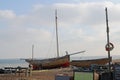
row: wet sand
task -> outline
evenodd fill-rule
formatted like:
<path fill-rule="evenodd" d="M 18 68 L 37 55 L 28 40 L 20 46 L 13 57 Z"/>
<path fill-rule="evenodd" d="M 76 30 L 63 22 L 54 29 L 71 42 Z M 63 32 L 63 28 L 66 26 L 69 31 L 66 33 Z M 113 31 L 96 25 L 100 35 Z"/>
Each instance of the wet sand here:
<path fill-rule="evenodd" d="M 0 74 L 0 80 L 55 80 L 55 76 L 58 75 L 64 75 L 73 76 L 73 71 L 69 68 L 60 68 L 62 69 L 58 69 L 46 70 L 32 71 L 31 75 L 26 76 L 25 73 L 23 73 L 17 74 L 19 73 L 15 74 Z"/>

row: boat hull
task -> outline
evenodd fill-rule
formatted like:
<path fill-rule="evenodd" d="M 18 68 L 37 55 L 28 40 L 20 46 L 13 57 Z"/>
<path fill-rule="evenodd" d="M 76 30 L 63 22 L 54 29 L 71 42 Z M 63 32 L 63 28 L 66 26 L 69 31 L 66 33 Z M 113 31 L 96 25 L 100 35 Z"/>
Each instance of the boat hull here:
<path fill-rule="evenodd" d="M 86 60 L 74 60 L 70 62 L 72 63 L 69 63 L 73 66 L 80 67 L 89 67 L 93 64 L 104 65 L 108 63 L 109 61 L 110 60 L 107 58 L 101 58 L 99 59 Z M 113 58 L 110 59 L 111 61 L 112 59 Z"/>
<path fill-rule="evenodd" d="M 70 64 L 70 60 L 69 55 L 68 55 L 61 57 L 57 58 L 53 58 L 40 60 L 39 60 L 25 59 L 25 61 L 32 65 L 34 70 L 43 69 L 49 69 L 63 67 L 68 67 Z"/>

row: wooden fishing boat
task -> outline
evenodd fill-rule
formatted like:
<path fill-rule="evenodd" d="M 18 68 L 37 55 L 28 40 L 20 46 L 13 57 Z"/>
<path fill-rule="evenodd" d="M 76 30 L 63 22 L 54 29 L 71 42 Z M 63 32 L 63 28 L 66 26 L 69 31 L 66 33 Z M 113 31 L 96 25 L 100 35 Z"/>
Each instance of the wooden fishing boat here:
<path fill-rule="evenodd" d="M 57 11 L 55 11 L 55 17 L 56 31 L 56 41 L 57 53 L 57 57 L 53 58 L 44 59 L 40 60 L 42 59 L 33 59 L 33 47 L 32 50 L 32 59 L 25 59 L 25 61 L 29 63 L 29 64 L 33 66 L 33 69 L 48 69 L 60 67 L 66 67 L 70 65 L 68 65 L 69 63 L 69 55 L 64 56 L 60 57 L 59 56 L 59 49 L 58 38 L 58 34 L 57 21 Z"/>
<path fill-rule="evenodd" d="M 32 46 L 32 59 L 25 59 L 25 61 L 29 63 L 31 65 L 32 65 L 34 70 L 43 69 L 50 69 L 54 68 L 67 67 L 70 65 L 70 55 L 72 55 L 85 52 L 86 51 L 76 52 L 78 53 L 73 53 L 68 55 L 68 53 L 65 54 L 67 55 L 60 57 L 59 56 L 59 49 L 58 38 L 58 34 L 57 21 L 57 11 L 55 11 L 55 15 L 56 27 L 56 39 L 57 53 L 57 57 L 53 58 L 44 59 L 40 60 L 42 59 L 34 59 L 33 56 L 33 50 L 34 46 Z"/>
<path fill-rule="evenodd" d="M 59 68 L 64 67 L 62 68 L 67 67 L 71 66 L 70 65 L 70 56 L 73 55 L 81 53 L 84 53 L 86 51 L 82 51 L 78 52 L 69 54 L 67 52 L 66 55 L 61 57 L 52 58 L 44 59 L 25 59 L 25 61 L 29 63 L 31 65 L 32 65 L 34 70 L 44 69 L 48 69 Z"/>
<path fill-rule="evenodd" d="M 108 63 L 109 61 L 110 60 L 107 58 L 99 58 L 99 59 L 85 60 L 72 60 L 70 64 L 70 65 L 78 67 L 89 67 L 93 64 L 104 65 Z M 111 60 L 112 60 L 112 56 L 110 59 Z"/>
<path fill-rule="evenodd" d="M 65 55 L 67 56 L 64 56 L 56 58 L 42 59 L 43 60 L 37 59 L 32 59 L 34 60 L 30 59 L 26 59 L 26 63 L 27 62 L 32 65 L 34 70 L 43 69 L 49 69 L 61 67 L 68 67 L 70 63 L 70 61 L 69 63 L 70 59 L 69 55 Z"/>

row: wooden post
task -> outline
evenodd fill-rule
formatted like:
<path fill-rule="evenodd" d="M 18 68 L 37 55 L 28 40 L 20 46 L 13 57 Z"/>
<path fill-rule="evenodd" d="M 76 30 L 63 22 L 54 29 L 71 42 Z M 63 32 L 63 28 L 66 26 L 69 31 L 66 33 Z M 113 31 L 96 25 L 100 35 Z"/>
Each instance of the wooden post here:
<path fill-rule="evenodd" d="M 108 47 L 110 50 L 110 47 L 109 42 L 110 44 L 109 37 L 109 30 L 108 21 L 108 17 L 107 8 L 105 8 L 106 14 L 106 27 L 107 37 L 107 41 Z M 108 55 L 109 61 L 109 65 L 108 69 L 109 73 L 109 77 L 111 80 L 111 62 L 110 55 L 110 51 L 109 49 L 108 51 Z"/>

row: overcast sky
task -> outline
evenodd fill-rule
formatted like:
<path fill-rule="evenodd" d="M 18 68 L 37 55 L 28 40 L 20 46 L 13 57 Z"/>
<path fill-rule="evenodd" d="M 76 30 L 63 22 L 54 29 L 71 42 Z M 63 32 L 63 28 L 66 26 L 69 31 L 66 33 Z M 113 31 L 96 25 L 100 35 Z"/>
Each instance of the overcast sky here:
<path fill-rule="evenodd" d="M 120 4 L 119 0 L 67 0 L 0 0 L 0 58 L 30 58 L 32 53 L 32 46 L 34 43 L 34 58 L 42 58 L 55 57 L 56 55 L 56 50 L 55 29 L 55 9 L 57 9 L 58 15 L 58 29 L 60 49 L 60 56 L 61 56 L 65 55 L 65 51 L 72 53 L 84 50 L 86 51 L 85 53 L 81 54 L 73 55 L 78 57 L 89 56 L 106 56 L 107 58 L 107 53 L 105 50 L 105 46 L 107 42 L 106 37 L 106 28 L 105 11 L 105 7 L 109 8 L 108 9 L 109 24 L 110 32 L 110 42 L 114 43 L 115 48 L 111 51 L 111 56 L 120 54 L 120 35 L 119 37 L 120 31 Z"/>

